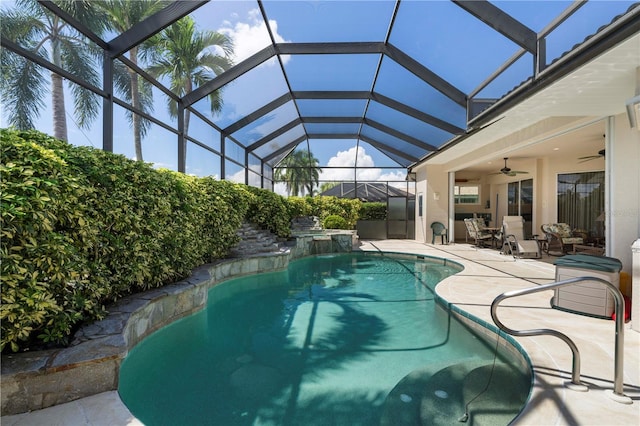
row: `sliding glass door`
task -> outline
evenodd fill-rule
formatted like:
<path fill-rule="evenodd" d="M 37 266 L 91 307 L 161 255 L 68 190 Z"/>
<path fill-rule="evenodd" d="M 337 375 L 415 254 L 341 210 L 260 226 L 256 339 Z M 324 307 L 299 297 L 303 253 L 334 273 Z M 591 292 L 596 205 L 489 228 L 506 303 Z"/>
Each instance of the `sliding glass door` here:
<path fill-rule="evenodd" d="M 569 224 L 572 229 L 579 229 L 584 231 L 592 238 L 597 239 L 604 238 L 605 173 L 601 171 L 593 172 L 562 174 L 558 175 L 557 195 L 558 199 L 558 222 Z"/>
<path fill-rule="evenodd" d="M 522 216 L 525 222 L 524 227 L 525 237 L 530 237 L 532 234 L 532 223 L 533 201 L 533 178 L 521 181 L 508 183 L 508 200 L 507 215 L 512 216 Z"/>

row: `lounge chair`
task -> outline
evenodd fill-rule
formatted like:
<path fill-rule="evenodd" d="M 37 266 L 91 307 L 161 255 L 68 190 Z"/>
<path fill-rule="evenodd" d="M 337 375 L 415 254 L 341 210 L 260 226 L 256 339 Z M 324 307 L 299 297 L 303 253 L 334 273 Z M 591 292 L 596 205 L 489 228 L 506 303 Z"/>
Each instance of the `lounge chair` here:
<path fill-rule="evenodd" d="M 537 258 L 541 258 L 541 251 L 537 240 L 526 240 L 524 234 L 524 220 L 522 216 L 503 216 L 503 240 L 502 253 L 511 255 L 515 258 L 533 257 Z"/>
<path fill-rule="evenodd" d="M 482 219 L 468 218 L 464 220 L 468 234 L 474 241 L 475 245 L 479 247 L 483 246 L 487 241 L 491 242 L 493 238 L 490 233 L 483 232 L 481 226 L 479 222 Z"/>
<path fill-rule="evenodd" d="M 545 235 L 547 240 L 546 251 L 548 255 L 550 251 L 557 251 L 563 254 L 573 249 L 575 243 L 579 245 L 584 243 L 583 237 L 574 234 L 568 224 L 564 223 L 553 223 L 551 224 L 545 224 L 541 225 L 541 229 Z"/>

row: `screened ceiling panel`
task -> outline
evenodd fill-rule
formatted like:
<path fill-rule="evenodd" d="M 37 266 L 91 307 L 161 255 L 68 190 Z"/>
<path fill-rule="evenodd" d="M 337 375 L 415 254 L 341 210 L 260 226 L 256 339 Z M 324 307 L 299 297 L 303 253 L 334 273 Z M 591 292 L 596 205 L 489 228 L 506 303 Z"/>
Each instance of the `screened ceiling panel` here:
<path fill-rule="evenodd" d="M 466 122 L 466 111 L 464 106 L 460 105 L 408 70 L 386 56 L 382 62 L 379 74 L 374 88 L 375 92 L 382 94 L 409 106 L 463 128 Z"/>
<path fill-rule="evenodd" d="M 354 91 L 367 91 L 371 89 L 377 65 L 380 59 L 380 55 L 360 54 L 327 54 L 325 55 L 299 55 L 291 58 L 284 66 L 287 75 L 293 91 L 333 91 L 337 90 Z"/>
<path fill-rule="evenodd" d="M 397 167 L 401 164 L 391 158 L 385 153 L 374 147 L 366 142 L 360 140 L 358 144 L 359 149 L 362 151 L 363 155 L 370 163 L 369 165 L 374 165 L 377 167 Z"/>
<path fill-rule="evenodd" d="M 518 59 L 506 70 L 484 88 L 478 92 L 477 96 L 480 98 L 490 98 L 495 99 L 510 91 L 519 85 L 524 81 L 530 78 L 533 72 L 533 56 L 529 53 L 525 53 Z"/>
<path fill-rule="evenodd" d="M 261 139 L 294 120 L 299 117 L 293 101 L 288 102 L 253 121 L 232 134 L 233 137 L 240 141 L 246 146 Z"/>
<path fill-rule="evenodd" d="M 527 96 L 529 88 L 521 85 L 538 77 L 534 65 L 547 66 L 603 29 L 624 32 L 628 21 L 636 22 L 640 5 L 632 1 L 412 1 L 348 1 L 214 0 L 210 1 L 156 2 L 157 8 L 146 12 L 138 9 L 148 3 L 131 1 L 128 19 L 102 32 L 73 10 L 86 6 L 105 13 L 101 2 L 69 2 L 47 1 L 34 4 L 43 17 L 58 13 L 69 21 L 59 29 L 68 38 L 85 39 L 100 54 L 87 56 L 81 69 L 53 60 L 51 44 L 45 33 L 18 34 L 8 19 L 3 20 L 1 47 L 30 61 L 48 79 L 52 72 L 64 77 L 67 90 L 72 84 L 89 88 L 107 100 L 115 96 L 114 123 L 135 110 L 179 140 L 184 133 L 198 140 L 215 158 L 221 139 L 234 140 L 233 159 L 242 164 L 247 152 L 273 167 L 294 149 L 309 149 L 326 171 L 325 180 L 338 180 L 327 171 L 334 167 L 404 167 L 439 150 L 444 144 L 475 126 L 476 100 L 480 99 L 489 110 L 516 87 L 524 88 L 517 96 Z M 232 67 L 215 75 L 205 68 L 195 68 L 191 85 L 178 90 L 169 73 L 154 79 L 154 57 L 139 54 L 145 41 L 187 16 L 194 20 L 197 32 L 217 32 L 233 40 Z M 155 84 L 141 86 L 150 106 L 133 104 L 123 71 L 127 67 Z M 131 130 L 116 123 L 105 135 L 104 145 L 123 153 L 132 150 L 118 139 L 124 132 L 130 145 Z M 170 99 L 192 110 L 190 124 L 178 119 L 166 108 Z M 24 8 L 26 3 L 4 0 L 3 11 Z M 195 54 L 195 60 L 208 53 L 222 55 L 220 48 L 210 46 Z M 222 108 L 213 111 L 209 94 L 219 94 Z M 109 75 L 102 74 L 114 64 L 113 84 L 109 87 Z M 178 170 L 185 171 L 185 159 L 178 160 Z M 51 25 L 65 21 L 42 18 Z M 169 148 L 173 156 L 179 151 L 176 146 Z M 32 53 L 33 46 L 41 46 L 43 50 Z M 255 170 L 256 158 L 252 158 L 250 166 Z M 147 143 L 145 151 L 155 145 Z"/>
<path fill-rule="evenodd" d="M 365 137 L 373 142 L 377 142 L 386 145 L 394 147 L 395 149 L 415 158 L 420 158 L 428 149 L 424 146 L 420 146 L 419 141 L 415 139 L 409 140 L 400 138 L 389 134 L 369 126 L 364 126 L 361 133 Z"/>
<path fill-rule="evenodd" d="M 371 102 L 366 114 L 366 118 L 381 124 L 395 129 L 399 129 L 406 134 L 417 139 L 426 141 L 435 146 L 439 146 L 450 138 L 451 134 L 425 122 L 397 110 L 381 104 L 377 102 Z"/>
<path fill-rule="evenodd" d="M 366 2 L 366 7 L 362 7 L 363 1 L 330 1 L 326 2 L 308 1 L 290 1 L 272 0 L 263 2 L 266 14 L 272 23 L 277 22 L 277 29 L 280 33 L 290 35 L 290 42 L 366 42 L 374 40 L 383 40 L 390 22 L 394 6 L 394 1 L 380 1 Z"/>
<path fill-rule="evenodd" d="M 388 152 L 382 148 L 381 151 L 391 159 L 395 161 L 404 167 L 408 167 L 408 165 L 412 164 L 412 161 L 408 161 L 407 159 L 396 154 L 389 152 Z"/>
<path fill-rule="evenodd" d="M 324 116 L 329 116 L 338 117 L 336 116 L 352 117 L 363 116 L 367 105 L 367 100 L 363 99 L 298 99 L 296 102 L 301 115 L 313 117 Z"/>
<path fill-rule="evenodd" d="M 551 63 L 563 54 L 571 50 L 602 26 L 608 24 L 616 15 L 621 14 L 629 9 L 631 5 L 635 5 L 637 9 L 639 6 L 637 2 L 629 1 L 588 1 L 581 7 L 556 29 L 550 33 L 547 39 L 547 63 Z"/>
<path fill-rule="evenodd" d="M 282 161 L 291 151 L 292 150 L 286 150 L 279 154 L 274 156 L 270 159 L 266 160 L 266 164 L 267 164 L 272 167 L 274 167 Z"/>
<path fill-rule="evenodd" d="M 263 158 L 275 151 L 279 150 L 293 141 L 301 137 L 305 136 L 304 127 L 300 124 L 278 136 L 265 142 L 258 147 L 250 151 L 254 153 L 257 157 Z M 257 142 L 259 143 L 263 140 Z"/>
<path fill-rule="evenodd" d="M 307 134 L 357 134 L 360 128 L 360 124 L 356 123 L 305 123 L 305 127 Z"/>
<path fill-rule="evenodd" d="M 491 1 L 491 3 L 510 15 L 537 33 L 541 31 L 568 7 L 574 2 L 570 0 L 560 0 L 548 1 L 542 8 L 538 0 L 527 0 L 515 2 L 512 0 L 506 1 Z"/>
<path fill-rule="evenodd" d="M 219 32 L 228 36 L 234 40 L 234 53 L 233 60 L 237 64 L 262 50 L 271 44 L 268 28 L 260 12 L 258 3 L 254 1 L 222 1 L 214 0 L 206 3 L 190 14 L 198 24 L 200 29 L 205 30 Z M 276 41 L 285 41 L 278 37 L 276 31 Z"/>
<path fill-rule="evenodd" d="M 519 49 L 517 45 L 454 3 L 446 1 L 408 1 L 400 3 L 397 17 L 391 33 L 390 42 L 406 53 L 462 91 L 469 93 Z"/>
<path fill-rule="evenodd" d="M 224 128 L 288 92 L 287 84 L 277 60 L 272 59 L 259 65 L 222 87 L 222 95 L 223 105 L 222 110 L 215 115 L 213 120 L 219 127 Z M 209 101 L 205 98 L 197 103 L 201 104 L 204 100 L 207 106 Z"/>

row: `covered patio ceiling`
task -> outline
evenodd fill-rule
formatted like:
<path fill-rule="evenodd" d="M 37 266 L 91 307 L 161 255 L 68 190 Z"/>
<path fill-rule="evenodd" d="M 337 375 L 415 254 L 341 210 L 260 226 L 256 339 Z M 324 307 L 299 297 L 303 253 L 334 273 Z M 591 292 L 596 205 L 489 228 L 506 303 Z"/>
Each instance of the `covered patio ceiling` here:
<path fill-rule="evenodd" d="M 494 138 L 528 123 L 509 120 L 500 123 L 500 114 L 638 32 L 640 4 L 629 1 L 408 1 L 216 1 L 167 1 L 165 9 L 106 40 L 60 9 L 55 1 L 39 1 L 42 5 L 62 17 L 105 50 L 107 56 L 122 61 L 203 121 L 215 128 L 222 140 L 231 140 L 244 150 L 245 167 L 249 167 L 249 155 L 273 169 L 294 149 L 306 149 L 312 155 L 329 141 L 342 141 L 346 144 L 380 151 L 394 165 L 405 168 L 443 153 L 442 162 L 459 153 L 458 140 L 491 137 L 491 133 L 479 131 L 496 120 Z M 228 21 L 232 16 L 250 19 L 251 43 L 243 43 L 233 67 L 182 97 L 168 90 L 166 82 L 154 80 L 143 68 L 126 59 L 125 53 L 187 14 L 203 29 L 240 28 Z M 218 90 L 224 103 L 221 110 L 212 114 L 205 97 Z M 187 141 L 212 150 L 195 135 L 178 133 L 179 144 Z M 25 51 L 2 35 L 2 45 L 23 55 Z M 105 149 L 113 146 L 113 129 L 104 128 Z M 591 36 L 606 33 L 606 40 L 600 43 L 589 42 Z M 184 171 L 185 158 L 178 159 L 178 169 Z"/>
<path fill-rule="evenodd" d="M 516 105 L 495 113 L 489 117 L 489 125 L 483 131 L 465 135 L 463 143 L 454 142 L 442 146 L 438 154 L 427 159 L 427 163 L 450 167 L 450 171 L 464 171 L 478 174 L 494 172 L 503 165 L 503 157 L 509 157 L 509 164 L 517 168 L 520 160 L 548 157 L 562 157 L 574 159 L 578 163 L 583 157 L 595 156 L 605 148 L 606 126 L 604 117 L 625 114 L 625 103 L 634 95 L 633 88 L 640 91 L 640 33 L 638 29 L 640 18 L 640 8 L 635 8 L 635 33 L 603 54 L 588 61 L 576 70 L 555 80 L 549 86 L 531 94 Z"/>

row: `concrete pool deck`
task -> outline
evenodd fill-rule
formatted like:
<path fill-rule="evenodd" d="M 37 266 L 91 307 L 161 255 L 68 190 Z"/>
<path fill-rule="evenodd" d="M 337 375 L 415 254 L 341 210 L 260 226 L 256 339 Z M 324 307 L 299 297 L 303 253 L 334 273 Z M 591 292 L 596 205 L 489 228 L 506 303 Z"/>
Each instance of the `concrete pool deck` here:
<path fill-rule="evenodd" d="M 611 399 L 609 393 L 613 388 L 614 366 L 614 322 L 550 309 L 549 301 L 553 292 L 547 291 L 511 300 L 502 304 L 498 312 L 502 321 L 508 326 L 515 329 L 548 328 L 556 329 L 568 335 L 577 345 L 581 355 L 581 380 L 590 387 L 586 393 L 568 389 L 564 384 L 571 376 L 572 353 L 565 343 L 557 338 L 548 336 L 514 338 L 530 356 L 534 370 L 534 386 L 531 397 L 523 412 L 513 424 L 522 425 L 625 425 L 640 424 L 640 333 L 632 331 L 628 322 L 624 330 L 624 393 L 632 399 L 633 404 L 622 404 Z M 437 293 L 452 304 L 480 319 L 492 323 L 489 307 L 494 298 L 505 291 L 525 288 L 554 281 L 555 268 L 552 264 L 534 260 L 515 260 L 490 249 L 478 249 L 468 244 L 434 245 L 421 243 L 411 240 L 362 241 L 357 250 L 418 254 L 451 259 L 466 267 L 462 272 L 446 279 L 437 286 Z M 116 391 L 111 391 L 41 410 L 1 418 L 2 426 L 43 425 L 141 425 L 121 401 Z"/>

